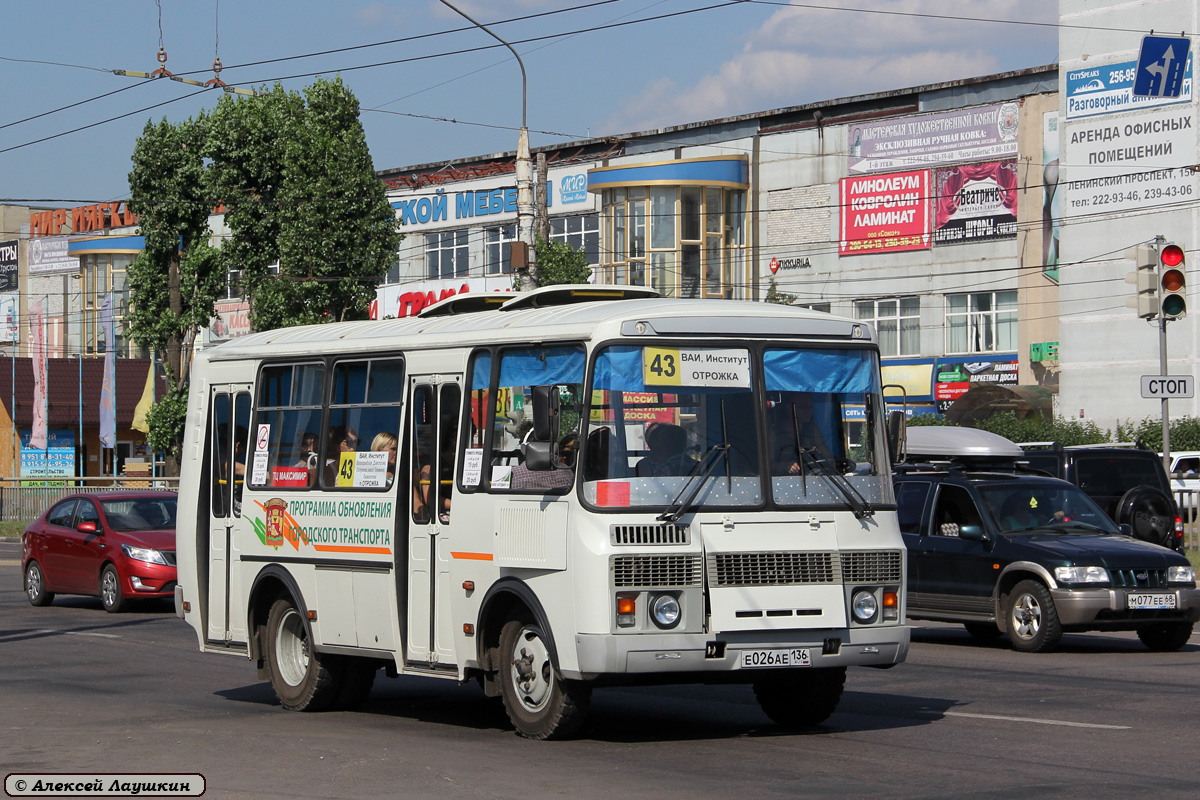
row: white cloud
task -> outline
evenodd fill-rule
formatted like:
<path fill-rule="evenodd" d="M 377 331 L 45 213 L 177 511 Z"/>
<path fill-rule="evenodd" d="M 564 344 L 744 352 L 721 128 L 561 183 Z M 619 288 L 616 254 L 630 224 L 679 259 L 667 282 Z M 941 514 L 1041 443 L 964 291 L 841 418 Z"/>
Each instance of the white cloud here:
<path fill-rule="evenodd" d="M 668 79 L 656 79 L 598 127 L 612 132 L 648 129 L 828 99 L 982 75 L 1010 69 L 1038 66 L 1056 59 L 1056 29 L 960 20 L 964 17 L 1057 22 L 1056 4 L 1029 0 L 963 0 L 954 3 L 896 0 L 873 5 L 878 10 L 956 16 L 955 20 L 886 14 L 782 8 L 746 36 L 743 51 L 683 88 Z M 1029 63 L 1013 63 L 1031 49 L 1046 56 Z"/>

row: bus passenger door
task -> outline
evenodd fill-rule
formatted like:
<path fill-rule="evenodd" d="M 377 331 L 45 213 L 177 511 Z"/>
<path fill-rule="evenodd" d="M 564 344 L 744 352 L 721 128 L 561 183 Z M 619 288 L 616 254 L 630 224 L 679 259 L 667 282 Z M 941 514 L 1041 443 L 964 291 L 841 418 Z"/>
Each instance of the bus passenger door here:
<path fill-rule="evenodd" d="M 240 549 L 233 531 L 240 520 L 250 414 L 250 385 L 222 385 L 211 388 L 210 407 L 210 424 L 207 434 L 210 464 L 209 569 L 207 624 L 206 640 L 220 644 L 246 641 L 245 621 L 237 611 L 231 614 L 230 595 L 238 596 L 237 575 L 233 564 Z"/>
<path fill-rule="evenodd" d="M 452 667 L 456 665 L 450 609 L 450 525 L 454 484 L 454 466 L 461 405 L 461 375 L 428 375 L 410 377 L 409 422 L 407 437 L 409 489 L 405 500 L 409 517 L 406 661 L 430 667 Z"/>

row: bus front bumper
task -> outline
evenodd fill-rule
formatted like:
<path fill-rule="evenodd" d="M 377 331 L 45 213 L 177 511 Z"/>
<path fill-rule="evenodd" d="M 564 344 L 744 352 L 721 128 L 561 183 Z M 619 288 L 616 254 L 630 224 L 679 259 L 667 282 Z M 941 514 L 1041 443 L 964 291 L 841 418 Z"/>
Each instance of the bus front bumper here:
<path fill-rule="evenodd" d="M 818 668 L 852 666 L 888 667 L 903 662 L 909 649 L 910 629 L 907 625 L 846 630 L 781 631 L 774 635 L 764 633 L 595 635 L 578 633 L 575 638 L 578 670 L 563 669 L 564 678 L 589 680 L 604 675 L 664 675 L 672 673 L 742 673 L 746 682 L 752 682 L 759 671 L 756 667 L 807 667 Z M 808 663 L 803 663 L 796 651 L 807 651 Z"/>

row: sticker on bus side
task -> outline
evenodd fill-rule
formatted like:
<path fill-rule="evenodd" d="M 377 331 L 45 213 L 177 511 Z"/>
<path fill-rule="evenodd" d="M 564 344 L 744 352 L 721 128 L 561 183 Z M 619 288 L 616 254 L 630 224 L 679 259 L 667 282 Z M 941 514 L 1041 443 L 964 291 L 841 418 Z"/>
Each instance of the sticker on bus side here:
<path fill-rule="evenodd" d="M 269 452 L 270 424 L 259 424 L 255 439 L 255 449 L 252 459 L 250 483 L 257 486 L 265 485 L 267 481 Z"/>
<path fill-rule="evenodd" d="M 464 453 L 463 476 L 463 486 L 479 486 L 482 478 L 483 456 L 483 448 L 467 448 Z"/>
<path fill-rule="evenodd" d="M 643 352 L 643 382 L 647 386 L 733 388 L 750 388 L 749 351 L 744 349 L 682 348 L 644 347 Z"/>

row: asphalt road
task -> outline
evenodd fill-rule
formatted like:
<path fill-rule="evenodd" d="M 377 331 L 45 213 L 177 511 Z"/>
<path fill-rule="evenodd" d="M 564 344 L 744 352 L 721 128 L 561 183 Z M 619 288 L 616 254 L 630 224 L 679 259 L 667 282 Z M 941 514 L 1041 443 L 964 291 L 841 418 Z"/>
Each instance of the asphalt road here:
<path fill-rule="evenodd" d="M 500 707 L 472 686 L 420 678 L 379 679 L 367 705 L 355 712 L 304 714 L 283 711 L 247 660 L 199 653 L 193 632 L 165 605 L 109 616 L 94 599 L 59 597 L 50 608 L 30 608 L 21 591 L 19 569 L 0 547 L 0 772 L 136 772 L 203 773 L 209 798 L 361 798 L 429 796 L 479 798 L 861 798 L 1196 798 L 1200 764 L 1200 634 L 1181 653 L 1151 654 L 1130 634 L 1067 635 L 1061 652 L 1043 655 L 1015 654 L 1005 641 L 977 644 L 957 625 L 918 627 L 909 661 L 891 670 L 852 669 L 841 707 L 822 728 L 800 734 L 781 732 L 762 714 L 747 687 L 691 687 L 597 690 L 590 723 L 579 740 L 553 743 L 526 742 L 511 731 Z"/>

